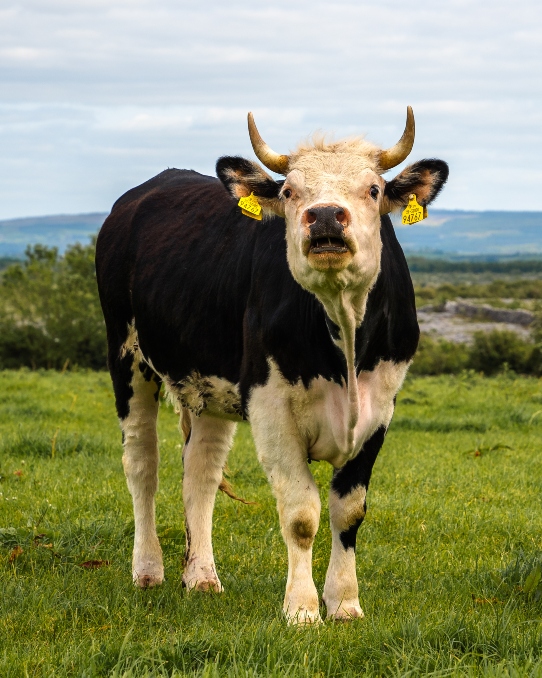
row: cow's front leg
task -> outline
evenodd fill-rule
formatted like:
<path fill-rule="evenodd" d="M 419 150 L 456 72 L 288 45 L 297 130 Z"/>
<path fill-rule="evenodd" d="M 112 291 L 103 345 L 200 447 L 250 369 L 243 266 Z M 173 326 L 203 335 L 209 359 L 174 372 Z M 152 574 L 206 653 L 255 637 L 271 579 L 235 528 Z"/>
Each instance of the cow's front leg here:
<path fill-rule="evenodd" d="M 258 456 L 270 481 L 276 499 L 282 533 L 288 552 L 288 575 L 283 609 L 289 623 L 298 624 L 316 623 L 320 621 L 318 595 L 312 577 L 312 546 L 318 528 L 320 515 L 320 502 L 319 493 L 307 464 L 307 450 L 292 419 L 290 411 L 286 404 L 264 402 L 256 408 L 253 395 L 250 415 Z"/>
<path fill-rule="evenodd" d="M 183 453 L 184 468 L 183 493 L 186 527 L 186 543 L 185 566 L 182 579 L 184 585 L 190 590 L 222 592 L 223 588 L 216 571 L 212 545 L 212 518 L 216 494 L 223 475 L 223 470 L 233 439 L 236 423 L 212 417 L 204 413 L 199 416 L 189 414 L 191 431 Z"/>
<path fill-rule="evenodd" d="M 332 534 L 332 550 L 324 588 L 323 600 L 326 605 L 328 618 L 339 620 L 348 620 L 363 617 L 358 595 L 358 583 L 356 573 L 356 540 L 357 532 L 365 516 L 366 510 L 366 494 L 374 462 L 384 440 L 385 428 L 381 426 L 364 445 L 359 454 L 340 469 L 335 471 L 331 484 L 329 499 L 330 519 Z"/>
<path fill-rule="evenodd" d="M 283 609 L 288 621 L 295 624 L 320 622 L 318 594 L 312 578 L 312 549 L 320 518 L 320 501 L 319 494 L 305 459 L 293 445 L 282 448 L 275 448 L 276 455 L 261 454 L 261 460 L 266 471 L 276 497 L 282 534 L 288 550 L 288 574 Z"/>

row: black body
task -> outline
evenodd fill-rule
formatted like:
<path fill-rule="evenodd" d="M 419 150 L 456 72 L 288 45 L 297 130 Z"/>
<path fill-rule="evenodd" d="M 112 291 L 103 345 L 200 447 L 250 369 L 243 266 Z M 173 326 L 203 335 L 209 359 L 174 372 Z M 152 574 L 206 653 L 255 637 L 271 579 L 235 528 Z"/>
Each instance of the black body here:
<path fill-rule="evenodd" d="M 286 260 L 285 221 L 279 217 L 259 222 L 243 215 L 220 181 L 191 171 L 170 169 L 120 197 L 99 234 L 97 245 L 97 272 L 100 296 L 108 330 L 110 366 L 118 360 L 120 347 L 126 339 L 128 324 L 135 319 L 140 349 L 158 371 L 179 383 L 195 370 L 202 376 L 218 376 L 240 385 L 244 413 L 251 386 L 267 380 L 267 358 L 272 356 L 286 379 L 292 383 L 301 380 L 306 387 L 318 376 L 341 383 L 346 377 L 346 365 L 342 354 L 331 339 L 338 332 L 318 300 L 293 279 Z M 381 217 L 382 256 L 380 274 L 368 300 L 365 318 L 356 335 L 356 370 L 372 370 L 381 359 L 399 362 L 413 358 L 419 337 L 413 289 L 406 261 L 388 216 Z"/>

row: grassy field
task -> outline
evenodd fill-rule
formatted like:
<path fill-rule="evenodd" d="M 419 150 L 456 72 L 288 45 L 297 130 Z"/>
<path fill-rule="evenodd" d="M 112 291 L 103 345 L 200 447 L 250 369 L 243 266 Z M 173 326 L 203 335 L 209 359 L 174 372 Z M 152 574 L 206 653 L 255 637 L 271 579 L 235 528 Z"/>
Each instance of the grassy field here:
<path fill-rule="evenodd" d="M 249 507 L 219 495 L 215 512 L 215 555 L 225 594 L 188 594 L 181 588 L 181 560 L 184 544 L 181 492 L 181 444 L 173 412 L 164 403 L 160 412 L 161 478 L 157 512 L 165 559 L 166 581 L 160 589 L 141 591 L 132 587 L 130 572 L 133 525 L 130 499 L 122 473 L 120 437 L 107 373 L 67 373 L 16 371 L 0 373 L 0 676 L 243 676 L 388 676 L 411 675 L 542 676 L 542 503 L 542 381 L 505 374 L 491 379 L 468 373 L 457 377 L 410 378 L 402 391 L 387 440 L 377 462 L 368 498 L 369 512 L 358 539 L 358 572 L 365 619 L 346 624 L 327 623 L 317 628 L 297 629 L 287 627 L 280 613 L 286 577 L 286 555 L 270 490 L 256 458 L 248 425 L 240 425 L 229 463 L 230 477 L 238 494 L 258 503 Z M 325 508 L 314 551 L 314 579 L 321 592 L 331 546 Z M 330 468 L 322 463 L 311 465 L 326 504 Z"/>

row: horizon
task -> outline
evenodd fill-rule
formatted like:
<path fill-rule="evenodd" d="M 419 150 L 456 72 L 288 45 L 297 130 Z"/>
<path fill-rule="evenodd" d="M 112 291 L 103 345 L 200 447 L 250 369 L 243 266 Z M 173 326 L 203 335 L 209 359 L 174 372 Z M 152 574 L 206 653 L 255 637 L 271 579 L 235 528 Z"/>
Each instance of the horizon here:
<path fill-rule="evenodd" d="M 399 241 L 403 249 L 409 256 L 468 257 L 495 257 L 536 258 L 542 256 L 542 210 L 467 210 L 430 208 L 428 217 L 423 221 L 407 226 L 401 224 L 400 212 L 390 215 Z M 0 257 L 22 257 L 27 246 L 39 244 L 58 248 L 61 253 L 74 242 L 85 243 L 98 232 L 109 211 L 94 211 L 92 212 L 68 213 L 17 217 L 0 221 Z"/>
<path fill-rule="evenodd" d="M 0 218 L 0 225 L 7 222 L 35 219 L 47 219 L 52 218 L 98 216 L 108 215 L 111 210 L 91 210 L 93 211 L 75 212 L 59 212 L 47 214 L 27 214 L 22 216 L 18 216 L 5 218 Z M 542 208 L 535 210 L 487 209 L 472 209 L 448 208 L 433 208 L 432 205 L 429 209 L 429 215 L 435 213 L 450 213 L 503 214 L 542 214 Z M 400 216 L 400 211 L 389 214 L 392 218 Z M 409 226 L 404 227 L 409 229 Z"/>

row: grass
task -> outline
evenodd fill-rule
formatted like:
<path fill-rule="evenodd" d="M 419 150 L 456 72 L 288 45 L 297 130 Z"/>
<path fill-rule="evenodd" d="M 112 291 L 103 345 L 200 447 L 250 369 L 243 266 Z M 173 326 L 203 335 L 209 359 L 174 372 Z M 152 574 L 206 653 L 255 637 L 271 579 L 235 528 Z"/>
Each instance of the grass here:
<path fill-rule="evenodd" d="M 166 583 L 156 590 L 139 591 L 131 585 L 130 570 L 133 527 L 131 503 L 122 472 L 120 437 L 107 373 L 6 371 L 0 373 L 0 676 L 9 678 L 23 676 L 116 676 L 126 678 L 152 676 L 416 676 L 542 676 L 542 532 L 540 447 L 542 430 L 542 381 L 507 374 L 489 379 L 474 375 L 409 378 L 398 399 L 397 413 L 377 463 L 368 497 L 369 511 L 358 539 L 358 571 L 364 620 L 301 630 L 286 627 L 281 612 L 287 566 L 273 498 L 256 458 L 248 425 L 240 425 L 229 463 L 230 478 L 237 492 L 258 505 L 246 506 L 219 495 L 215 512 L 215 553 L 225 595 L 187 594 L 181 585 L 181 560 L 184 544 L 181 490 L 181 443 L 173 410 L 160 407 L 161 480 L 156 514 L 165 554 Z M 314 578 L 321 592 L 330 550 L 328 517 L 325 508 L 314 550 Z M 322 463 L 312 465 L 325 504 L 331 469 Z"/>

